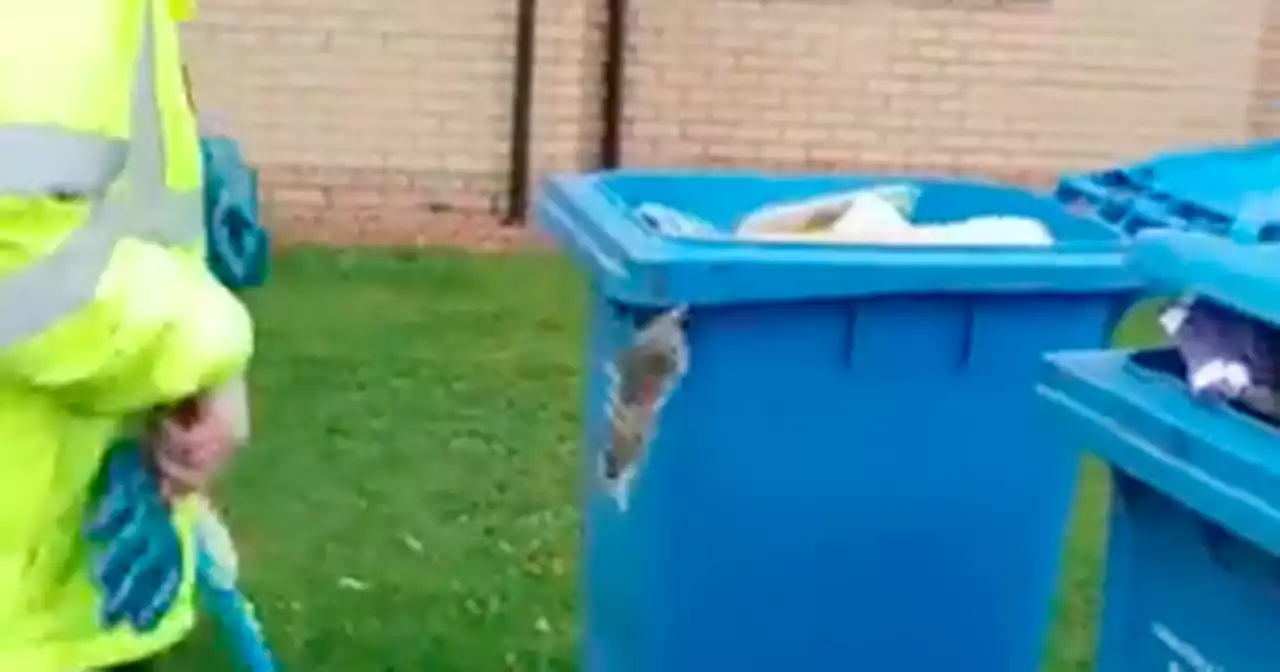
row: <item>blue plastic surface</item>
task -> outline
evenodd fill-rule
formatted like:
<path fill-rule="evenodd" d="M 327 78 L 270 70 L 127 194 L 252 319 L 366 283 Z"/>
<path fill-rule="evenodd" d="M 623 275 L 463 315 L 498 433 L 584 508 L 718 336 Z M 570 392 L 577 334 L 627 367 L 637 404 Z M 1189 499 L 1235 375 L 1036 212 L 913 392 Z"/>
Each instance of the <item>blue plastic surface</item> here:
<path fill-rule="evenodd" d="M 201 139 L 205 180 L 207 259 L 210 268 L 223 284 L 237 290 L 261 286 L 265 281 L 269 265 L 270 243 L 268 232 L 261 225 L 257 175 L 246 163 L 236 142 L 226 138 L 206 137 Z"/>
<path fill-rule="evenodd" d="M 1223 239 L 1193 232 L 1153 231 L 1138 237 L 1133 246 L 1131 262 L 1135 272 L 1144 277 L 1151 287 L 1159 291 L 1174 294 L 1195 294 L 1273 325 L 1280 325 L 1280 246 L 1266 245 L 1247 247 L 1236 245 Z"/>
<path fill-rule="evenodd" d="M 1173 349 L 1140 353 L 1104 352 L 1054 355 L 1039 390 L 1060 423 L 1054 434 L 1072 445 L 1087 445 L 1111 465 L 1115 482 L 1098 669 L 1102 672 L 1127 672 L 1131 670 L 1271 670 L 1280 656 L 1280 644 L 1274 636 L 1280 619 L 1280 428 L 1242 408 L 1228 403 L 1193 398 L 1187 390 L 1185 364 Z M 1273 325 L 1280 325 L 1280 250 L 1268 245 L 1245 247 L 1205 233 L 1161 231 L 1139 235 L 1133 249 L 1133 267 L 1161 291 L 1194 294 Z"/>
<path fill-rule="evenodd" d="M 545 185 L 536 212 L 540 224 L 586 267 L 610 296 L 636 304 L 662 306 L 680 303 L 718 304 L 916 293 L 954 294 L 996 292 L 1075 294 L 1134 289 L 1134 279 L 1125 267 L 1117 235 L 1102 224 L 1067 214 L 1051 199 L 1010 187 L 953 181 L 929 180 L 914 212 L 917 222 L 952 221 L 978 215 L 1014 214 L 1041 219 L 1060 242 L 1055 248 L 910 248 L 702 239 L 674 239 L 657 234 L 629 210 L 645 202 L 657 202 L 699 217 L 727 231 L 740 218 L 760 206 L 882 183 L 899 183 L 907 178 L 836 176 L 785 176 L 751 173 L 713 175 L 647 172 L 627 172 L 554 178 Z"/>
<path fill-rule="evenodd" d="M 907 249 L 664 238 L 630 215 L 628 208 L 651 201 L 686 211 L 724 229 L 756 206 L 886 181 L 854 177 L 782 177 L 759 174 L 697 175 L 624 172 L 553 179 L 537 203 L 536 218 L 585 269 L 592 284 L 586 405 L 583 669 L 589 672 L 706 672 L 710 670 L 968 670 L 1026 672 L 1037 666 L 1076 463 L 1074 448 L 1047 449 L 1032 419 L 1032 387 L 1045 350 L 1101 346 L 1134 284 L 1107 226 L 1066 215 L 1053 200 L 1009 188 L 953 182 L 924 182 L 919 218 L 937 221 L 987 213 L 1041 217 L 1062 241 L 1055 249 Z M 664 411 L 628 511 L 593 485 L 609 382 L 605 366 L 656 307 L 689 303 L 690 371 Z"/>
<path fill-rule="evenodd" d="M 1142 353 L 1100 352 L 1053 355 L 1039 390 L 1056 422 L 1054 434 L 1065 445 L 1086 445 L 1111 465 L 1114 486 L 1097 669 L 1101 672 L 1130 672 L 1134 670 L 1199 670 L 1243 672 L 1273 670 L 1280 655 L 1280 598 L 1280 434 L 1275 427 L 1227 404 L 1196 401 L 1187 393 L 1177 353 L 1170 350 Z"/>
<path fill-rule="evenodd" d="M 1241 146 L 1191 150 L 1157 156 L 1144 162 L 1098 172 L 1065 176 L 1057 187 L 1056 197 L 1083 213 L 1090 213 L 1130 234 L 1153 228 L 1166 228 L 1207 232 L 1245 243 L 1274 241 L 1280 238 L 1280 142 L 1264 141 Z"/>

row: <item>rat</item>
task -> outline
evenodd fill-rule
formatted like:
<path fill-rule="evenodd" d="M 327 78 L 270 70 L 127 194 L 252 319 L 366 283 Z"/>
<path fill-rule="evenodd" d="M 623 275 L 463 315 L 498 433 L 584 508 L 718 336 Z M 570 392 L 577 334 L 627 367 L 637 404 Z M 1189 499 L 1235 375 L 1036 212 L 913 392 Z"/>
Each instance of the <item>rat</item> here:
<path fill-rule="evenodd" d="M 683 331 L 688 309 L 676 308 L 654 318 L 638 332 L 632 344 L 618 353 L 610 367 L 609 374 L 613 382 L 607 410 L 609 424 L 608 441 L 600 460 L 600 477 L 623 511 L 629 507 L 630 487 L 652 436 L 658 412 L 688 367 L 688 345 Z"/>

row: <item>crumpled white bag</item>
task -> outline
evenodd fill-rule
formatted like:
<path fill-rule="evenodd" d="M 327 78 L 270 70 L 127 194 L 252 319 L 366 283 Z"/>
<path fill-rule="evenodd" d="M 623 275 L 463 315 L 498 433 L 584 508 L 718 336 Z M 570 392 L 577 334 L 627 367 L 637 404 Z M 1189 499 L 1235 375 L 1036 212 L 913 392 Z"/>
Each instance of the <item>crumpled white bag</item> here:
<path fill-rule="evenodd" d="M 888 210 L 895 210 L 897 219 L 905 223 L 912 215 L 920 188 L 910 184 L 889 184 L 836 193 L 798 201 L 771 205 L 760 208 L 744 217 L 734 229 L 739 237 L 772 237 L 776 234 L 791 234 L 820 232 L 832 229 L 839 220 L 846 219 L 851 210 L 857 209 L 859 219 L 865 217 L 883 224 L 891 223 L 893 217 Z"/>
<path fill-rule="evenodd" d="M 915 200 L 914 194 L 904 209 L 904 200 L 893 201 L 882 191 L 872 189 L 790 205 L 760 213 L 744 221 L 737 231 L 741 237 L 777 241 L 876 245 L 973 246 L 1049 246 L 1054 242 L 1048 228 L 1038 220 L 1024 217 L 1002 216 L 979 216 L 958 222 L 914 224 L 908 219 Z"/>

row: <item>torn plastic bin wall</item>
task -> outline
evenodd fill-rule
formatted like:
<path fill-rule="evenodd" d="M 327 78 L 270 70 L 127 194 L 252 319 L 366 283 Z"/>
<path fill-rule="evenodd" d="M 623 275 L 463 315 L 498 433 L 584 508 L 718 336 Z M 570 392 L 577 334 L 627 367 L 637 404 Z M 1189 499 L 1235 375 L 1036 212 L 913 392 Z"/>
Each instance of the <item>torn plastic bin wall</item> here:
<path fill-rule="evenodd" d="M 619 172 L 551 179 L 535 208 L 537 220 L 586 271 L 591 287 L 584 438 L 584 671 L 624 672 L 786 669 L 969 669 L 987 672 L 1026 672 L 1037 665 L 1076 466 L 1073 450 L 1045 450 L 1030 418 L 1035 373 L 1045 350 L 1100 346 L 1135 287 L 1111 229 L 1067 214 L 1052 199 L 1009 188 L 958 182 L 924 182 L 917 213 L 926 222 L 995 214 L 1026 216 L 1046 222 L 1060 242 L 1052 248 L 893 248 L 752 241 L 717 237 L 674 239 L 656 234 L 631 208 L 656 202 L 725 229 L 761 205 L 903 180 L 824 176 Z M 598 467 L 608 426 L 609 364 L 657 314 L 672 306 L 687 306 L 688 370 L 664 407 L 625 512 L 599 483 Z"/>
<path fill-rule="evenodd" d="M 688 369 L 688 347 L 684 332 L 685 309 L 681 306 L 658 315 L 638 330 L 632 342 L 619 350 L 607 373 L 611 383 L 605 413 L 608 425 L 608 435 L 598 439 L 604 443 L 600 448 L 600 482 L 612 495 L 622 511 L 629 509 L 630 493 L 658 427 L 661 411 Z"/>
<path fill-rule="evenodd" d="M 1271 671 L 1280 652 L 1280 523 L 1280 428 L 1237 404 L 1196 398 L 1187 387 L 1182 359 L 1172 348 L 1138 352 L 1110 351 L 1053 355 L 1039 385 L 1054 431 L 1046 432 L 1066 446 L 1088 446 L 1111 466 L 1113 492 L 1097 668 L 1101 672 L 1141 670 Z M 1280 254 L 1266 246 L 1246 248 L 1209 235 L 1163 232 L 1139 237 L 1134 249 L 1134 266 L 1167 292 L 1190 291 L 1273 325 L 1280 323 Z"/>

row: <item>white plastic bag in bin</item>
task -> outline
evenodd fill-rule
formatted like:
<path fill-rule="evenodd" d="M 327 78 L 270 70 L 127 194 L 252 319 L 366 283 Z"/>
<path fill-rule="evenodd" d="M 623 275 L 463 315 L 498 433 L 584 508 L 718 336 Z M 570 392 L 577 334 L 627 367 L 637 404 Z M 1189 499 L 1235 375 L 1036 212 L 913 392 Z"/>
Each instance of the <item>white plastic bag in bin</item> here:
<path fill-rule="evenodd" d="M 820 197 L 803 201 L 762 208 L 744 218 L 736 230 L 740 237 L 778 242 L 823 243 L 896 246 L 1047 246 L 1054 242 L 1044 223 L 1030 218 L 997 214 L 974 216 L 959 222 L 911 222 L 921 190 L 912 184 L 893 184 L 872 187 Z"/>
<path fill-rule="evenodd" d="M 737 235 L 746 237 L 810 233 L 834 229 L 843 220 L 848 223 L 850 210 L 858 210 L 860 219 L 870 224 L 893 228 L 907 225 L 913 215 L 920 189 L 912 184 L 890 184 L 825 195 L 796 202 L 775 204 L 760 208 L 744 217 L 736 227 Z"/>

